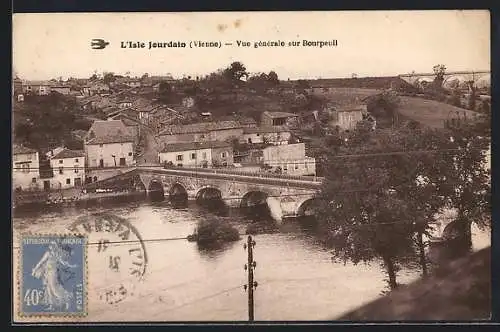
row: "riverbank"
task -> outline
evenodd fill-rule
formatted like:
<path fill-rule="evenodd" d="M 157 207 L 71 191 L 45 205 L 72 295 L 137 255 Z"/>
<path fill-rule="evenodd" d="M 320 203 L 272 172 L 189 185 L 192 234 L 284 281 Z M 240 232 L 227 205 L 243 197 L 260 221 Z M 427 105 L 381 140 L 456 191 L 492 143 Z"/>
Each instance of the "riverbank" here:
<path fill-rule="evenodd" d="M 145 191 L 127 190 L 110 192 L 92 193 L 86 193 L 72 189 L 70 192 L 70 190 L 55 192 L 38 192 L 21 195 L 14 193 L 13 204 L 14 210 L 25 209 L 48 206 L 58 206 L 62 207 L 67 206 L 83 206 L 94 203 L 99 204 L 115 201 L 123 201 L 127 199 L 131 199 L 133 200 L 147 197 Z"/>

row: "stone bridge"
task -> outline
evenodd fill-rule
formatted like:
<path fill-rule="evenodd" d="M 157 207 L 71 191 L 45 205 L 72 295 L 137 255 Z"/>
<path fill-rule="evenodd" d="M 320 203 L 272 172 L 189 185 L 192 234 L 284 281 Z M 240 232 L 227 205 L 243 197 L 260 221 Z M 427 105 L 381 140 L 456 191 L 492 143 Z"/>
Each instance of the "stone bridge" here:
<path fill-rule="evenodd" d="M 473 81 L 477 87 L 487 86 L 491 86 L 491 72 L 486 70 L 482 71 L 462 71 L 448 72 L 444 74 L 443 88 L 449 88 L 453 82 L 458 81 L 459 84 L 464 84 L 462 83 Z M 418 85 L 425 82 L 426 83 L 433 81 L 435 77 L 435 73 L 412 73 L 410 74 L 405 74 L 399 75 L 400 78 L 413 85 Z"/>
<path fill-rule="evenodd" d="M 114 183 L 125 180 L 128 184 L 135 182 L 135 187 L 140 182 L 150 197 L 183 197 L 189 200 L 202 200 L 220 199 L 229 207 L 247 207 L 267 203 L 273 219 L 281 222 L 283 218 L 299 216 L 307 214 L 315 195 L 321 184 L 321 178 L 254 173 L 234 172 L 224 170 L 202 169 L 165 169 L 157 167 L 140 167 L 119 175 L 94 183 L 86 188 L 104 188 Z"/>

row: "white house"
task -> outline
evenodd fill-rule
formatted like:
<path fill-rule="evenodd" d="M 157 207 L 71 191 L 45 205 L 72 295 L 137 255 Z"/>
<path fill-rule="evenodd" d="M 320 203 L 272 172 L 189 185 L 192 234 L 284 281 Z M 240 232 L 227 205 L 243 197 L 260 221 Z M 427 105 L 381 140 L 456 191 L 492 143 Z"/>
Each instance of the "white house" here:
<path fill-rule="evenodd" d="M 98 120 L 93 123 L 86 136 L 84 142 L 84 146 L 86 162 L 86 167 L 93 168 L 101 168 L 123 166 L 131 166 L 134 162 L 134 142 L 135 138 L 121 120 Z"/>
<path fill-rule="evenodd" d="M 74 150 L 64 149 L 61 150 L 50 158 L 50 164 L 53 171 L 53 176 L 50 180 L 51 188 L 62 189 L 81 186 L 85 177 L 85 153 L 81 150 Z"/>
<path fill-rule="evenodd" d="M 305 143 L 297 143 L 295 144 L 291 144 L 270 146 L 263 149 L 263 163 L 275 168 L 280 167 L 284 174 L 297 175 L 316 175 L 315 158 L 306 156 L 305 151 Z"/>
<path fill-rule="evenodd" d="M 256 144 L 261 143 L 268 143 L 276 145 L 288 144 L 289 139 L 291 138 L 291 134 L 287 127 L 276 127 L 267 126 L 263 127 L 249 127 L 243 128 L 243 133 L 240 137 L 240 143 Z"/>
<path fill-rule="evenodd" d="M 161 152 L 158 153 L 158 161 L 162 164 L 171 164 L 180 167 L 211 167 L 232 165 L 234 161 L 232 147 L 228 142 L 212 141 L 210 142 L 200 142 L 180 143 L 166 144 Z"/>
<path fill-rule="evenodd" d="M 13 175 L 13 188 L 16 190 L 33 190 L 40 189 L 39 156 L 38 152 L 36 150 L 21 146 L 13 146 Z"/>

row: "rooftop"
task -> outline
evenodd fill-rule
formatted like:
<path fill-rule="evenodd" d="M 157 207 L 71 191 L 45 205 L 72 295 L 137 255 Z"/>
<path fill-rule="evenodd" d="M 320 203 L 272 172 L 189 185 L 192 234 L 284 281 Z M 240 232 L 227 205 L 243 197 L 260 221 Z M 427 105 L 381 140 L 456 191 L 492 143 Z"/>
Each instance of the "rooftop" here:
<path fill-rule="evenodd" d="M 121 120 L 96 120 L 92 125 L 86 137 L 86 144 L 100 144 L 119 143 L 134 142 L 135 140 L 133 136 L 129 130 Z"/>
<path fill-rule="evenodd" d="M 272 118 L 285 118 L 294 117 L 298 117 L 298 115 L 293 113 L 283 112 L 272 112 L 266 111 L 262 114 L 264 114 Z"/>
<path fill-rule="evenodd" d="M 63 149 L 63 150 L 56 154 L 51 158 L 56 159 L 74 158 L 86 156 L 83 150 L 75 150 Z"/>
<path fill-rule="evenodd" d="M 37 151 L 37 150 L 22 146 L 16 145 L 14 145 L 13 148 L 13 153 L 14 155 L 19 154 L 29 154 L 36 153 Z"/>
<path fill-rule="evenodd" d="M 209 149 L 214 148 L 218 148 L 229 147 L 232 145 L 228 142 L 214 141 L 208 142 L 198 142 L 180 143 L 168 144 L 160 151 L 163 153 L 168 152 L 172 152 L 192 150 Z"/>
<path fill-rule="evenodd" d="M 288 127 L 284 126 L 277 126 L 273 127 L 267 126 L 263 126 L 259 127 L 250 127 L 244 128 L 244 133 L 246 134 L 259 133 L 270 133 L 287 132 L 289 131 Z"/>
<path fill-rule="evenodd" d="M 239 122 L 235 121 L 221 121 L 217 122 L 204 122 L 185 125 L 172 125 L 165 128 L 159 135 L 172 135 L 179 134 L 198 133 L 214 131 L 219 130 L 225 130 L 241 128 L 243 127 Z"/>

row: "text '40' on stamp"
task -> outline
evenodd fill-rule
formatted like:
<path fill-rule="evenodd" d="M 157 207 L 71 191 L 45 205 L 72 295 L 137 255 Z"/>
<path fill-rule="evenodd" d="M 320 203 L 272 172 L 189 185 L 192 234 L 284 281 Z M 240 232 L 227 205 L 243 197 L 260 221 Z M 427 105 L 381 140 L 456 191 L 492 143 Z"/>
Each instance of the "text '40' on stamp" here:
<path fill-rule="evenodd" d="M 20 315 L 25 316 L 84 316 L 87 312 L 87 251 L 87 238 L 80 235 L 23 235 L 21 239 L 20 265 Z"/>

